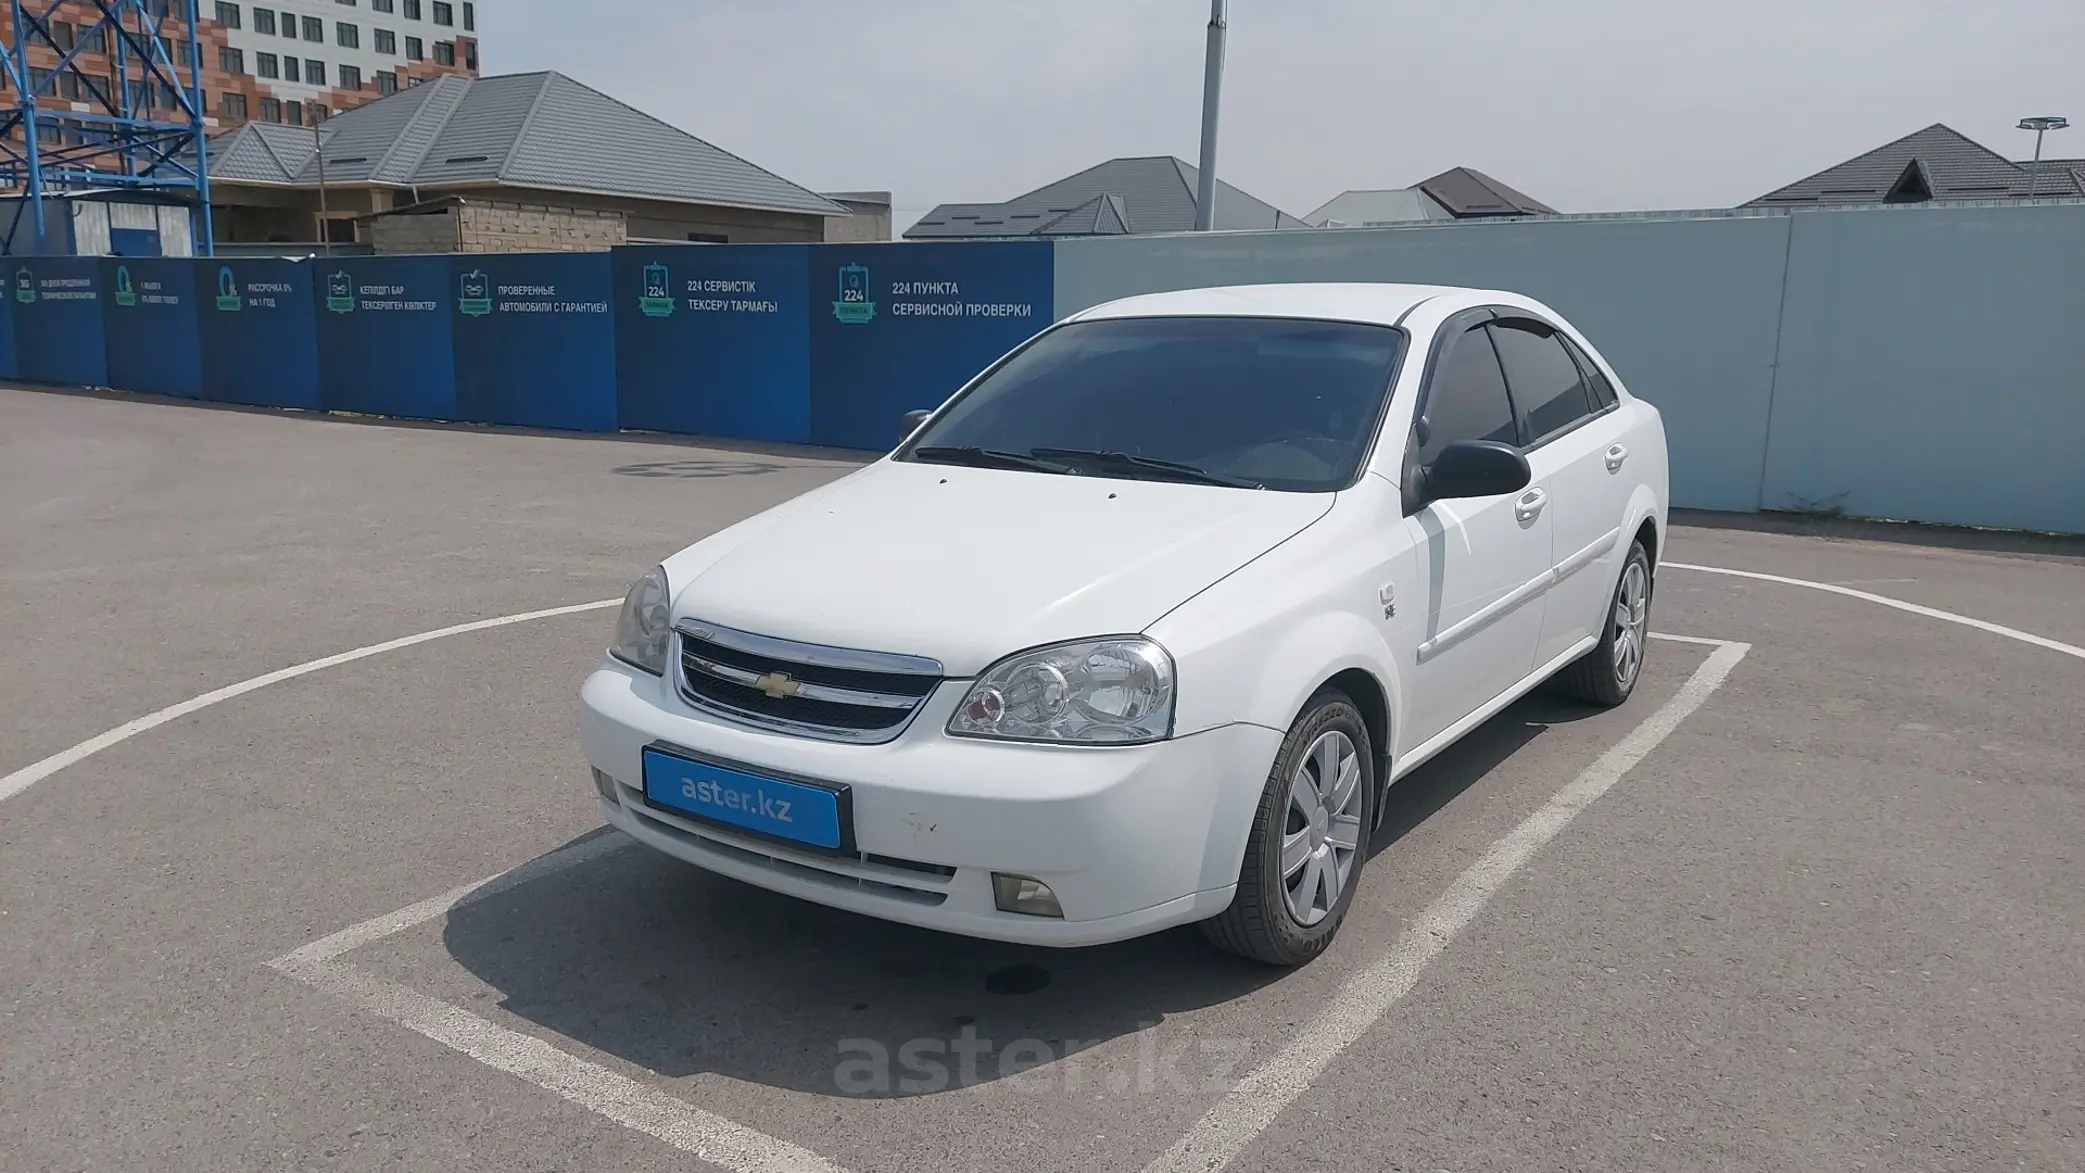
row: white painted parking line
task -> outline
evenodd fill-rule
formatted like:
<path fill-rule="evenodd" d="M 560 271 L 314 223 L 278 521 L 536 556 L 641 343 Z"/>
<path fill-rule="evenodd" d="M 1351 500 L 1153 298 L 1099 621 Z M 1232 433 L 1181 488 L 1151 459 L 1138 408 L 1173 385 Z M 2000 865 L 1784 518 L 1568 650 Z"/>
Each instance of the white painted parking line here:
<path fill-rule="evenodd" d="M 1415 919 L 1391 949 L 1346 984 L 1330 1005 L 1287 1046 L 1226 1094 L 1190 1131 L 1147 1167 L 1145 1173 L 1213 1173 L 1228 1166 L 1287 1106 L 1304 1094 L 1332 1062 L 1412 989 L 1428 966 L 1473 919 L 1507 880 L 1578 815 L 1608 791 L 1717 690 L 1750 649 L 1750 644 L 1700 640 L 1717 646 L 1672 699 L 1668 701 L 1535 812 L 1498 841 Z"/>
<path fill-rule="evenodd" d="M 1887 596 L 1830 583 L 1729 568 L 1666 561 L 1661 567 L 1800 587 L 1857 599 L 1925 617 L 1969 627 L 2085 660 L 2085 648 L 1992 622 Z"/>
<path fill-rule="evenodd" d="M 486 619 L 423 632 L 294 665 L 242 681 L 146 714 L 0 778 L 0 802 L 14 797 L 53 774 L 106 749 L 180 717 L 257 690 L 328 668 L 451 636 L 532 621 L 619 606 L 620 600 L 612 599 Z"/>
<path fill-rule="evenodd" d="M 268 966 L 409 1029 L 493 1069 L 523 1079 L 566 1100 L 734 1173 L 847 1173 L 842 1167 L 815 1153 L 695 1107 L 651 1085 L 573 1055 L 549 1043 L 369 973 L 341 960 L 344 954 L 436 918 L 456 908 L 621 850 L 633 841 L 611 831 L 540 858 L 522 866 L 348 928 L 268 962 Z"/>
<path fill-rule="evenodd" d="M 1649 632 L 1649 638 L 1655 640 L 1701 646 L 1720 647 L 1728 645 L 1730 641 L 1716 639 L 1655 632 Z"/>

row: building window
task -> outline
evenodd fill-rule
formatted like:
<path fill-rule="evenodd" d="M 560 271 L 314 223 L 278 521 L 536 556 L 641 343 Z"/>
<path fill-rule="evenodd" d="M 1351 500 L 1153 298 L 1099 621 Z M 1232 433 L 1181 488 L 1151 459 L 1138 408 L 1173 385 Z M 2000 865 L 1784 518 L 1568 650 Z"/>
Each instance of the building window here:
<path fill-rule="evenodd" d="M 462 5 L 463 27 L 466 31 L 475 31 L 475 4 L 466 0 Z"/>
<path fill-rule="evenodd" d="M 37 128 L 37 136 L 39 143 L 48 145 L 59 143 L 61 136 L 59 127 L 48 122 L 41 122 Z"/>
<path fill-rule="evenodd" d="M 299 35 L 299 24 L 298 17 L 292 12 L 285 10 L 280 13 L 281 29 L 281 36 L 294 39 Z"/>
<path fill-rule="evenodd" d="M 305 68 L 305 83 L 322 87 L 326 85 L 326 67 L 323 61 L 315 59 L 307 59 L 304 64 Z"/>
<path fill-rule="evenodd" d="M 434 60 L 441 65 L 453 66 L 456 62 L 454 41 L 437 41 L 434 46 Z"/>
<path fill-rule="evenodd" d="M 324 43 L 324 21 L 320 18 L 305 15 L 302 19 L 302 29 L 303 39 L 307 41 Z"/>
<path fill-rule="evenodd" d="M 405 39 L 405 56 L 410 61 L 424 60 L 424 51 L 422 39 L 408 35 Z"/>
<path fill-rule="evenodd" d="M 283 79 L 294 82 L 301 81 L 301 76 L 300 60 L 293 56 L 285 56 L 282 60 Z"/>
<path fill-rule="evenodd" d="M 336 22 L 336 38 L 339 46 L 353 49 L 359 47 L 359 29 L 356 25 L 345 22 Z"/>
<path fill-rule="evenodd" d="M 262 97 L 259 102 L 259 116 L 261 120 L 269 122 L 281 122 L 282 113 L 280 101 L 271 97 Z"/>
<path fill-rule="evenodd" d="M 475 41 L 467 43 L 465 64 L 467 69 L 475 73 L 479 67 L 477 46 Z"/>
<path fill-rule="evenodd" d="M 377 92 L 381 95 L 390 95 L 397 91 L 397 78 L 394 72 L 386 70 L 375 73 L 373 77 Z"/>
<path fill-rule="evenodd" d="M 130 79 L 126 87 L 129 104 L 133 110 L 150 109 L 153 104 L 153 90 L 151 81 L 143 79 Z"/>
<path fill-rule="evenodd" d="M 227 28 L 237 29 L 242 27 L 242 11 L 239 4 L 219 1 L 215 5 L 216 22 Z"/>
<path fill-rule="evenodd" d="M 383 13 L 392 13 L 395 9 L 394 0 L 371 0 L 371 7 L 374 12 Z"/>
<path fill-rule="evenodd" d="M 220 115 L 226 120 L 243 121 L 248 117 L 247 97 L 242 93 L 227 92 L 220 95 Z"/>
<path fill-rule="evenodd" d="M 443 26 L 453 26 L 453 5 L 445 0 L 433 0 L 432 6 L 432 15 L 433 23 Z"/>
<path fill-rule="evenodd" d="M 267 8 L 257 7 L 253 10 L 253 28 L 255 32 L 270 35 L 275 35 L 277 31 L 275 11 Z"/>
<path fill-rule="evenodd" d="M 307 108 L 311 123 L 314 126 L 322 124 L 329 117 L 330 111 L 324 104 L 310 103 Z"/>
<path fill-rule="evenodd" d="M 243 51 L 239 49 L 227 47 L 221 47 L 219 52 L 220 60 L 220 71 L 235 75 L 246 73 Z"/>
<path fill-rule="evenodd" d="M 49 26 L 50 38 L 59 51 L 71 51 L 77 43 L 77 29 L 70 21 L 52 21 Z"/>
<path fill-rule="evenodd" d="M 257 52 L 255 58 L 255 71 L 258 77 L 269 79 L 277 79 L 280 75 L 279 60 L 276 54 L 269 52 Z"/>
<path fill-rule="evenodd" d="M 397 49 L 396 33 L 388 29 L 373 29 L 373 46 L 375 52 L 383 54 L 396 55 Z"/>
<path fill-rule="evenodd" d="M 106 37 L 103 28 L 96 26 L 87 30 L 78 37 L 78 46 L 82 52 L 101 53 L 106 52 Z"/>
<path fill-rule="evenodd" d="M 294 100 L 289 100 L 284 103 L 284 116 L 287 123 L 301 125 L 303 121 L 303 108 L 301 102 Z"/>
<path fill-rule="evenodd" d="M 338 67 L 338 88 L 346 90 L 359 90 L 362 83 L 360 70 L 358 66 L 344 64 Z"/>
<path fill-rule="evenodd" d="M 58 93 L 63 97 L 76 100 L 80 98 L 80 86 L 78 76 L 73 72 L 69 70 L 58 77 Z"/>
<path fill-rule="evenodd" d="M 421 0 L 403 0 L 403 15 L 408 19 L 417 20 L 422 18 L 422 7 Z"/>

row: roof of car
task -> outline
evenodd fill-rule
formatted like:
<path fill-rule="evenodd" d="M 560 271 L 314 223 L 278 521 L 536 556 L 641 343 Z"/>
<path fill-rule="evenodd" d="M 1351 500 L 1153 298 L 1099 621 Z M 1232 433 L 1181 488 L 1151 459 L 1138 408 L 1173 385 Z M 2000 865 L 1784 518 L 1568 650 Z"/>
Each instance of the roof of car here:
<path fill-rule="evenodd" d="M 1480 297 L 1487 301 L 1505 301 L 1509 295 L 1449 286 L 1376 283 L 1299 283 L 1222 286 L 1139 295 L 1100 304 L 1072 316 L 1072 320 L 1160 316 L 1238 316 L 1307 318 L 1395 325 L 1419 304 L 1439 296 Z"/>

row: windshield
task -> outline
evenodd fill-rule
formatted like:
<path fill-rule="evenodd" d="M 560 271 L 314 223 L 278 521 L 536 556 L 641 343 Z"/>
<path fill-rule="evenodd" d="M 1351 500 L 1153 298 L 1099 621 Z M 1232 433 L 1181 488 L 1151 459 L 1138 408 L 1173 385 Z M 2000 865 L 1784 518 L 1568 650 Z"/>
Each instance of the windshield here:
<path fill-rule="evenodd" d="M 1353 482 L 1373 436 L 1404 335 L 1393 327 L 1297 319 L 1225 317 L 1148 317 L 1075 322 L 1044 334 L 969 389 L 938 419 L 914 437 L 899 459 L 958 462 L 1082 475 L 1194 481 L 1300 492 L 1333 491 Z"/>

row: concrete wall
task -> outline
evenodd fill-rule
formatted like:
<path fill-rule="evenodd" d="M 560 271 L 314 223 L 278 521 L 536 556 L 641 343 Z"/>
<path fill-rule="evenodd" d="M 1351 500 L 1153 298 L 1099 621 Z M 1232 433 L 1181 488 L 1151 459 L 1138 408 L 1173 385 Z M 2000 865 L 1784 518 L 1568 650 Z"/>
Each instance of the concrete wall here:
<path fill-rule="evenodd" d="M 1776 217 L 1692 221 L 1562 221 L 1074 240 L 1056 245 L 1057 309 L 1060 316 L 1126 294 L 1227 283 L 1315 281 L 1421 282 L 1507 288 L 1544 300 L 1584 330 L 1634 393 L 1657 404 L 1668 420 L 1674 500 L 1707 509 L 1750 510 L 1758 506 L 1761 452 L 1765 442 L 1788 218 Z"/>
<path fill-rule="evenodd" d="M 1760 500 L 1765 509 L 1833 509 L 1854 515 L 2085 533 L 2085 205 L 1795 215 L 1777 383 Z"/>
<path fill-rule="evenodd" d="M 1716 510 L 1794 509 L 1961 524 L 2085 533 L 2085 301 L 2085 204 L 2016 207 L 1850 209 L 1754 217 L 1572 220 L 1061 241 L 1056 252 L 1058 315 L 1128 294 L 1227 283 L 1345 280 L 1425 282 L 1512 289 L 1547 301 L 1590 335 L 1635 394 L 1659 406 L 1667 423 L 1675 505 Z"/>

